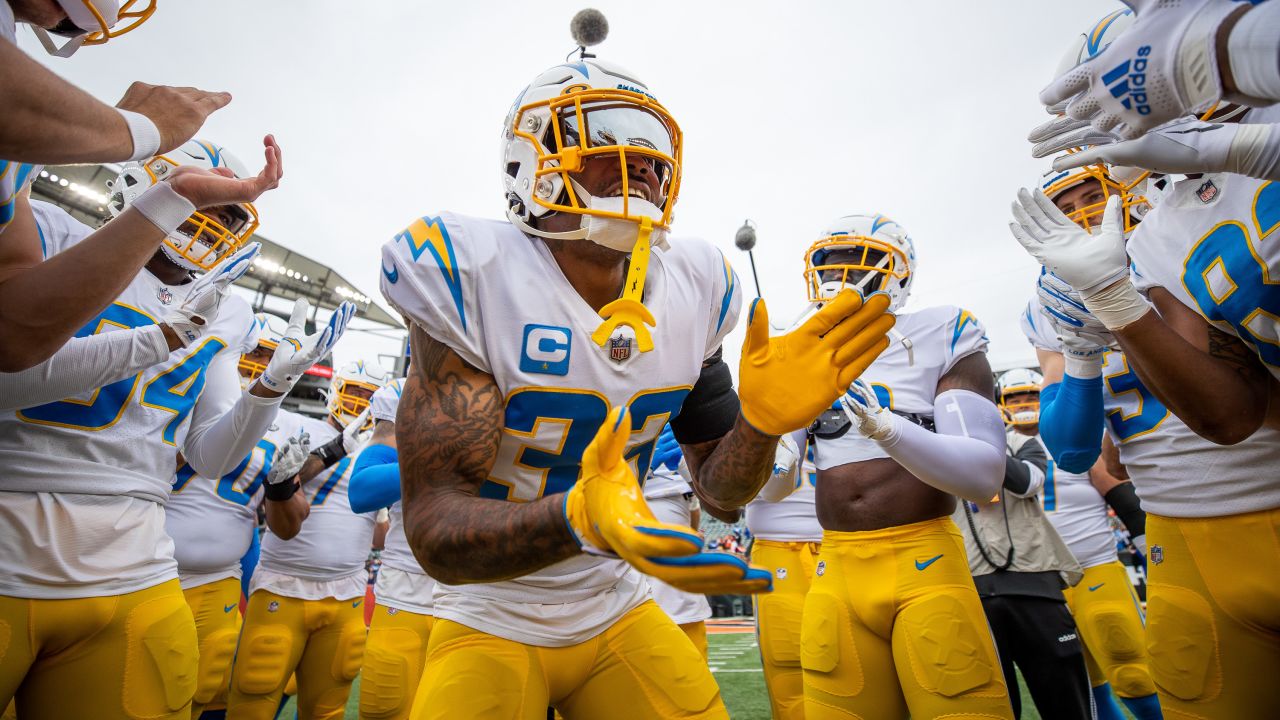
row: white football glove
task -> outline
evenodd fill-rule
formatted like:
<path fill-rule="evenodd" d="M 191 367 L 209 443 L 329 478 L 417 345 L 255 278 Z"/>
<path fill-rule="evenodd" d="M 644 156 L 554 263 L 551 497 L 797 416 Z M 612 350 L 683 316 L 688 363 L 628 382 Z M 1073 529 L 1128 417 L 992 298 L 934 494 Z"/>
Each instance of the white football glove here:
<path fill-rule="evenodd" d="M 357 308 L 352 302 L 344 302 L 336 308 L 325 327 L 310 336 L 303 335 L 309 305 L 306 299 L 300 297 L 295 303 L 285 335 L 277 347 L 259 381 L 266 388 L 274 392 L 287 393 L 307 369 L 328 354 L 341 336 Z"/>
<path fill-rule="evenodd" d="M 286 500 L 296 492 L 296 486 L 291 485 L 293 478 L 298 475 L 307 460 L 310 450 L 310 435 L 304 431 L 297 436 L 290 437 L 276 451 L 273 457 L 271 468 L 264 482 L 264 492 L 267 499 L 279 501 Z"/>
<path fill-rule="evenodd" d="M 1049 153 L 1068 147 L 1090 145 L 1087 149 L 1057 158 L 1052 165 L 1059 171 L 1095 163 L 1138 167 L 1164 174 L 1180 174 L 1228 172 L 1266 180 L 1280 180 L 1280 129 L 1268 124 L 1209 123 L 1189 117 L 1170 122 L 1134 140 L 1116 142 L 1114 137 L 1087 127 L 1043 144 Z"/>
<path fill-rule="evenodd" d="M 1223 92 L 1217 60 L 1217 30 L 1233 12 L 1243 12 L 1249 5 L 1227 0 L 1123 0 L 1137 14 L 1134 23 L 1100 54 L 1065 73 L 1042 91 L 1039 100 L 1048 107 L 1070 99 L 1065 112 L 1071 118 L 1088 121 L 1098 130 L 1110 132 L 1123 141 L 1133 139 L 1166 122 L 1202 110 L 1221 98 Z"/>
<path fill-rule="evenodd" d="M 857 379 L 839 399 L 841 407 L 864 437 L 880 442 L 890 440 L 895 433 L 892 413 L 881 406 L 873 389 L 863 379 Z"/>
<path fill-rule="evenodd" d="M 1012 233 L 1025 249 L 1047 269 L 1078 290 L 1085 298 L 1129 275 L 1129 263 L 1125 250 L 1125 241 L 1119 195 L 1112 195 L 1105 209 L 1102 224 L 1089 233 L 1067 217 L 1039 189 L 1020 189 L 1012 210 L 1015 220 L 1010 226 Z"/>
<path fill-rule="evenodd" d="M 342 433 L 342 440 L 344 449 L 348 455 L 354 453 L 368 437 L 372 433 L 362 431 L 369 419 L 371 408 L 367 407 L 346 426 Z"/>
<path fill-rule="evenodd" d="M 254 242 L 242 248 L 193 281 L 186 297 L 178 306 L 170 308 L 162 322 L 172 328 L 184 347 L 189 346 L 202 335 L 210 322 L 215 319 L 227 288 L 247 272 L 253 260 L 260 253 L 261 243 Z"/>
<path fill-rule="evenodd" d="M 1037 283 L 1037 295 L 1052 325 L 1060 338 L 1073 336 L 1082 338 L 1097 346 L 1106 347 L 1116 344 L 1114 337 L 1104 324 L 1091 314 L 1078 293 L 1062 279 L 1043 269 Z"/>

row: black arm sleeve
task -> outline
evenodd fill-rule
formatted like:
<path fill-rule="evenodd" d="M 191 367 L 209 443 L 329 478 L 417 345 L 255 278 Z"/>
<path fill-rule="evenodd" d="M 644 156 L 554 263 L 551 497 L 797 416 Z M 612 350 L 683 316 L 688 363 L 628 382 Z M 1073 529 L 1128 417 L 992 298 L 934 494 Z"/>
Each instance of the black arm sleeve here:
<path fill-rule="evenodd" d="M 1146 515 L 1142 508 L 1132 482 L 1123 482 L 1107 492 L 1104 498 L 1113 509 L 1132 537 L 1137 537 L 1145 534 L 1145 523 Z"/>
<path fill-rule="evenodd" d="M 733 387 L 729 368 L 722 358 L 721 351 L 717 350 L 715 354 L 704 363 L 699 378 L 684 401 L 680 411 L 670 422 L 674 436 L 679 443 L 689 445 L 707 442 L 724 437 L 732 429 L 739 413 L 739 400 Z"/>
<path fill-rule="evenodd" d="M 1006 456 L 1006 465 L 1004 483 L 1004 487 L 1016 494 L 1025 494 L 1031 485 L 1031 475 L 1028 464 L 1036 467 L 1042 471 L 1046 471 L 1048 461 L 1047 456 L 1041 444 L 1033 440 L 1024 443 L 1021 449 L 1013 456 Z"/>

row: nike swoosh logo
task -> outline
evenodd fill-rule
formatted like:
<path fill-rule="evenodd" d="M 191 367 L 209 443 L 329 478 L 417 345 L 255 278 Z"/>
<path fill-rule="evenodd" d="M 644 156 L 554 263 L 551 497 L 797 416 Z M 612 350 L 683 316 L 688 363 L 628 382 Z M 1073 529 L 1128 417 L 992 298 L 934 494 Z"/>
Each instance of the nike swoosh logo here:
<path fill-rule="evenodd" d="M 393 264 L 393 268 L 389 271 L 384 267 L 382 267 L 382 272 L 390 284 L 395 284 L 398 280 L 398 268 Z"/>
<path fill-rule="evenodd" d="M 915 561 L 915 566 L 918 571 L 923 571 L 943 556 L 944 555 L 940 554 L 922 562 L 918 560 Z"/>
<path fill-rule="evenodd" d="M 1100 584 L 1093 586 L 1088 587 L 1088 592 L 1093 592 L 1097 590 L 1104 585 L 1106 584 L 1104 583 L 1100 583 Z"/>
<path fill-rule="evenodd" d="M 230 605 L 224 606 L 224 613 L 229 613 L 238 606 L 236 605 L 238 604 L 232 604 Z"/>
<path fill-rule="evenodd" d="M 352 606 L 354 608 L 359 606 L 362 601 L 363 600 L 355 600 L 357 601 L 353 601 Z"/>

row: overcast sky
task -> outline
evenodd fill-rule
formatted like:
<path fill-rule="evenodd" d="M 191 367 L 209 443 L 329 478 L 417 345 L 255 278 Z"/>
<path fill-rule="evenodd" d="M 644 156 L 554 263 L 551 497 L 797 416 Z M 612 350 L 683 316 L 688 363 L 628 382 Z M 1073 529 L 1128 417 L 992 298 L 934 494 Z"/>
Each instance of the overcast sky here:
<path fill-rule="evenodd" d="M 1072 38 L 1120 4 L 1103 0 L 835 2 L 590 1 L 609 18 L 610 37 L 596 52 L 638 74 L 681 125 L 685 138 L 683 186 L 675 211 L 674 236 L 701 236 L 720 246 L 751 290 L 748 257 L 733 247 L 733 233 L 746 217 L 758 226 L 757 262 L 762 290 L 776 324 L 794 317 L 804 306 L 803 252 L 831 219 L 850 213 L 882 213 L 898 221 L 914 237 L 920 264 L 908 310 L 943 303 L 972 310 L 989 330 L 991 364 L 1003 368 L 1035 358 L 1017 327 L 1017 314 L 1029 296 L 1037 267 L 1008 234 L 1009 205 L 1018 186 L 1031 184 L 1045 168 L 1030 156 L 1025 133 L 1046 118 L 1036 99 Z M 378 297 L 379 246 L 419 215 L 446 210 L 481 216 L 503 216 L 498 137 L 508 107 L 524 84 L 573 50 L 567 21 L 587 3 L 337 2 L 333 0 L 165 0 L 151 20 L 137 31 L 64 60 L 46 57 L 28 30 L 20 32 L 20 45 L 64 77 L 113 104 L 132 80 L 231 91 L 235 100 L 212 117 L 200 136 L 228 146 L 254 170 L 261 166 L 260 137 L 272 131 L 283 146 L 286 175 L 281 186 L 258 202 L 264 236 L 337 268 L 369 296 Z M 397 350 L 396 344 L 357 334 L 338 347 L 338 361 Z M 725 347 L 735 359 L 742 340 L 741 323 Z"/>

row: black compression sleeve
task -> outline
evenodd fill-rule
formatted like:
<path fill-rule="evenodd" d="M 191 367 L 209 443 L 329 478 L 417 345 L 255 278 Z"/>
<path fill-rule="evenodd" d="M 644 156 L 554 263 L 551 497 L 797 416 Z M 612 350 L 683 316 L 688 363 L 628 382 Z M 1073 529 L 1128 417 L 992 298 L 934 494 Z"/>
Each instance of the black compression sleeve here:
<path fill-rule="evenodd" d="M 1106 493 L 1105 500 L 1113 509 L 1132 537 L 1137 537 L 1145 534 L 1145 523 L 1146 515 L 1142 508 L 1132 482 L 1123 482 Z"/>
<path fill-rule="evenodd" d="M 732 378 L 728 367 L 718 350 L 704 365 L 697 381 L 684 402 L 679 413 L 669 421 L 674 435 L 679 443 L 689 445 L 716 440 L 726 435 L 733 427 L 739 413 L 739 400 L 732 385 Z"/>
<path fill-rule="evenodd" d="M 1006 468 L 1004 486 L 1013 493 L 1021 495 L 1027 492 L 1031 483 L 1031 473 L 1028 464 L 1045 472 L 1048 462 L 1046 453 L 1039 442 L 1032 440 L 1024 443 L 1014 456 L 1006 456 Z"/>
<path fill-rule="evenodd" d="M 324 468 L 328 468 L 347 455 L 343 442 L 343 436 L 340 434 L 328 442 L 312 450 L 309 454 L 315 456 L 321 460 Z"/>

